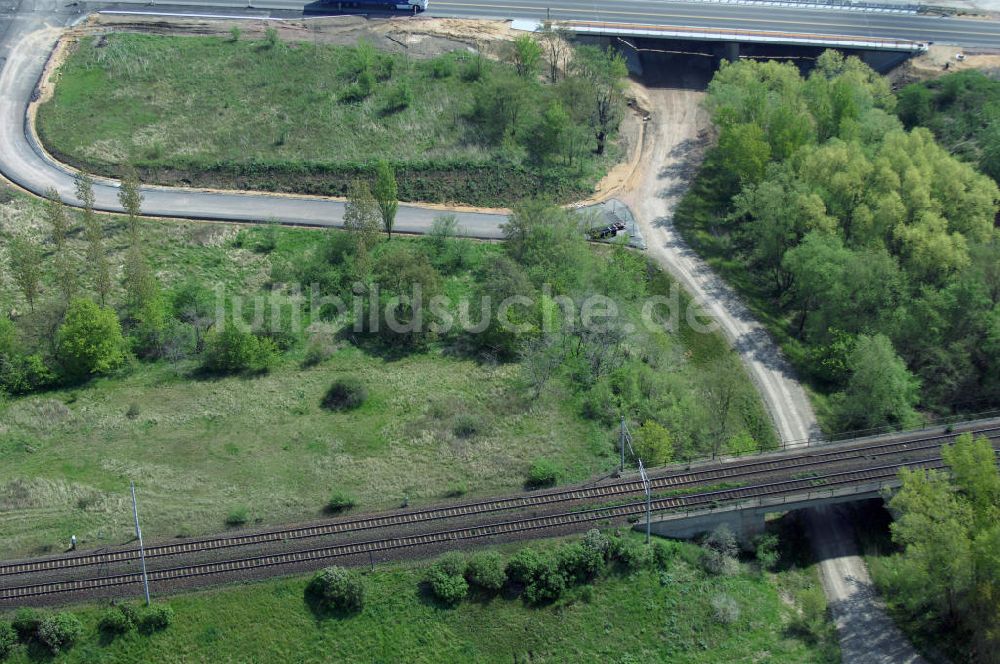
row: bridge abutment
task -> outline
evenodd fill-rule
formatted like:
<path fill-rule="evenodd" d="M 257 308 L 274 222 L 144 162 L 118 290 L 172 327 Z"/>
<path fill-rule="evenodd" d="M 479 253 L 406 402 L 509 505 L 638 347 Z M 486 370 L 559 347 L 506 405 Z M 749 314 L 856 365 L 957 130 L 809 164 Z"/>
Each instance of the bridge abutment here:
<path fill-rule="evenodd" d="M 709 532 L 724 524 L 732 530 L 743 548 L 748 548 L 752 545 L 754 538 L 764 532 L 766 515 L 837 503 L 882 498 L 885 490 L 899 485 L 897 479 L 867 483 L 831 489 L 819 489 L 802 493 L 771 497 L 751 498 L 734 504 L 654 514 L 650 529 L 653 534 L 676 539 L 692 539 Z M 634 528 L 644 531 L 646 522 L 642 519 Z"/>

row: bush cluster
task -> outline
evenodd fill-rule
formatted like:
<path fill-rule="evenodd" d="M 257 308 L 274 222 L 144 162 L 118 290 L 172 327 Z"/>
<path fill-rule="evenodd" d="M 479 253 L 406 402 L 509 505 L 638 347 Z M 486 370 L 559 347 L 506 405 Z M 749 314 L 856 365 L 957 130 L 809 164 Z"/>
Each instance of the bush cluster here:
<path fill-rule="evenodd" d="M 320 571 L 309 582 L 305 591 L 307 599 L 312 600 L 321 611 L 331 613 L 356 613 L 362 610 L 364 606 L 366 590 L 363 579 L 357 572 L 338 566 L 331 566 Z"/>
<path fill-rule="evenodd" d="M 561 473 L 559 468 L 553 462 L 546 459 L 540 459 L 533 462 L 529 469 L 526 484 L 529 488 L 541 488 L 553 486 L 557 484 Z"/>
<path fill-rule="evenodd" d="M 344 492 L 337 491 L 332 494 L 325 508 L 327 512 L 334 514 L 348 510 L 356 505 L 356 501 L 354 497 Z"/>
<path fill-rule="evenodd" d="M 321 405 L 328 410 L 339 411 L 353 410 L 364 404 L 368 396 L 367 388 L 361 380 L 353 377 L 349 377 L 336 380 L 327 391 L 322 400 Z"/>
<path fill-rule="evenodd" d="M 206 338 L 203 366 L 206 371 L 219 374 L 260 373 L 268 370 L 276 358 L 278 348 L 272 339 L 259 337 L 251 332 L 241 329 L 237 324 L 229 324 L 218 330 L 211 331 Z"/>
<path fill-rule="evenodd" d="M 497 593 L 507 587 L 509 593 L 521 596 L 526 603 L 533 605 L 546 604 L 560 599 L 568 588 L 589 584 L 605 572 L 612 563 L 629 572 L 653 564 L 664 569 L 676 552 L 676 545 L 666 542 L 657 542 L 650 548 L 633 539 L 616 534 L 610 537 L 593 528 L 579 541 L 565 543 L 550 551 L 543 551 L 530 547 L 523 548 L 512 555 L 505 564 L 501 555 L 493 551 L 475 553 L 467 559 L 459 551 L 444 555 L 428 569 L 425 580 L 432 595 L 443 604 L 454 607 L 467 596 L 471 587 L 485 593 Z"/>
<path fill-rule="evenodd" d="M 426 580 L 434 597 L 444 604 L 451 606 L 457 605 L 467 595 L 469 588 L 465 575 L 467 568 L 467 563 L 464 556 L 459 552 L 451 552 L 443 556 L 428 569 Z"/>

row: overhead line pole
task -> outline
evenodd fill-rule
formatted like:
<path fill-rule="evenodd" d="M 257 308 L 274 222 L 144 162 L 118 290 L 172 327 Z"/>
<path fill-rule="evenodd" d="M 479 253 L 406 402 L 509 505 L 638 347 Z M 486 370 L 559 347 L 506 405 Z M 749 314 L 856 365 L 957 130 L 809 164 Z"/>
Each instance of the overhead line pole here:
<path fill-rule="evenodd" d="M 139 520 L 134 482 L 130 480 L 130 485 L 133 508 L 136 535 L 139 542 L 141 564 L 146 605 L 148 606 L 151 604 L 147 570 L 143 542 Z"/>

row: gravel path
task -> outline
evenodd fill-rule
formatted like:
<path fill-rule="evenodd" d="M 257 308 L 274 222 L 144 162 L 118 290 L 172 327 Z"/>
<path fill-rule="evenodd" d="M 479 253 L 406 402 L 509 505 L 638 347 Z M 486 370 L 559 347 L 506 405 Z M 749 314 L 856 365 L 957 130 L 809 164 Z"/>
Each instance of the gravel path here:
<path fill-rule="evenodd" d="M 772 337 L 753 317 L 738 297 L 684 241 L 672 223 L 673 210 L 698 166 L 705 142 L 699 135 L 709 126 L 709 118 L 700 105 L 705 93 L 680 89 L 647 89 L 645 103 L 652 114 L 647 127 L 643 172 L 637 179 L 637 187 L 622 198 L 633 208 L 651 255 L 681 283 L 719 323 L 722 330 L 742 356 L 749 375 L 757 385 L 785 445 L 801 445 L 821 433 L 807 396 Z M 884 611 L 857 548 L 851 527 L 835 509 L 812 510 L 808 514 L 814 551 L 820 562 L 821 578 L 839 633 L 844 664 L 920 663 L 924 661 Z"/>

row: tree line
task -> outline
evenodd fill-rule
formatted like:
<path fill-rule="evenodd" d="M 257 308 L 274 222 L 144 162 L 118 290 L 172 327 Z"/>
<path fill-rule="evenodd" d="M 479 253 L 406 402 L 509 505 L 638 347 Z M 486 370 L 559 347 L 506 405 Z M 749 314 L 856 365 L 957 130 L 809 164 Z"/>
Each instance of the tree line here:
<path fill-rule="evenodd" d="M 719 137 L 675 217 L 697 245 L 717 256 L 736 255 L 749 270 L 740 277 L 734 265 L 728 267 L 748 293 L 779 318 L 788 353 L 817 385 L 832 395 L 833 426 L 842 430 L 914 424 L 918 408 L 939 413 L 984 409 L 1000 402 L 1000 245 L 994 225 L 998 195 L 997 184 L 942 148 L 926 128 L 905 129 L 895 115 L 896 99 L 886 81 L 857 59 L 828 50 L 806 78 L 788 63 L 746 61 L 723 66 L 710 84 L 707 102 Z"/>

